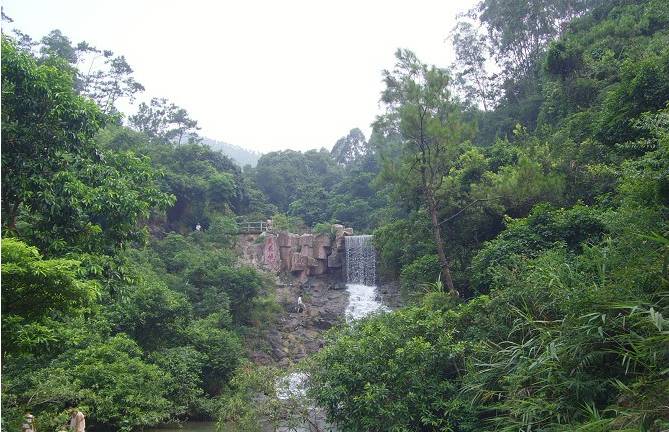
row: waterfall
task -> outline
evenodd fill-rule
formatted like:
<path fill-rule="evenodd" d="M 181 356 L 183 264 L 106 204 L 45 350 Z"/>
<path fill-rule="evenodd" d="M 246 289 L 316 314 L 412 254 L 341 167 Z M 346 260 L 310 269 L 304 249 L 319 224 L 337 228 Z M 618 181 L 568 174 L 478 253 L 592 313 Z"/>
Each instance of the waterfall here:
<path fill-rule="evenodd" d="M 372 243 L 373 235 L 344 236 L 345 256 L 345 266 L 346 288 L 349 295 L 348 304 L 345 311 L 346 322 L 351 322 L 377 312 L 385 312 L 390 310 L 379 301 L 376 291 L 376 252 Z M 300 399 L 306 397 L 306 390 L 309 384 L 309 376 L 302 372 L 293 372 L 277 379 L 277 398 L 284 400 L 293 398 Z M 306 432 L 312 430 L 310 426 L 301 425 L 297 430 Z M 327 430 L 335 430 L 331 428 Z"/>
<path fill-rule="evenodd" d="M 348 322 L 361 318 L 378 311 L 385 311 L 389 310 L 377 300 L 376 287 L 376 253 L 372 243 L 373 236 L 369 235 L 345 236 L 345 254 L 347 289 L 349 296 L 349 302 L 345 314 Z"/>
<path fill-rule="evenodd" d="M 345 245 L 346 279 L 349 284 L 360 284 L 368 286 L 374 286 L 376 281 L 376 254 L 372 243 L 373 235 L 359 235 L 357 236 L 348 236 L 344 237 Z"/>

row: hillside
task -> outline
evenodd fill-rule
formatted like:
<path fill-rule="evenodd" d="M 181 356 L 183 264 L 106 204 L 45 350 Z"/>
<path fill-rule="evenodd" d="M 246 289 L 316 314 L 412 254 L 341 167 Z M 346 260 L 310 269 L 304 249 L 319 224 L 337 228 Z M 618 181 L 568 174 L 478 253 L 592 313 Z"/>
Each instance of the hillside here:
<path fill-rule="evenodd" d="M 255 167 L 259 159 L 262 155 L 262 153 L 246 149 L 242 147 L 221 141 L 219 141 L 204 137 L 201 142 L 209 146 L 215 150 L 220 150 L 225 155 L 229 157 L 241 167 L 248 165 Z"/>

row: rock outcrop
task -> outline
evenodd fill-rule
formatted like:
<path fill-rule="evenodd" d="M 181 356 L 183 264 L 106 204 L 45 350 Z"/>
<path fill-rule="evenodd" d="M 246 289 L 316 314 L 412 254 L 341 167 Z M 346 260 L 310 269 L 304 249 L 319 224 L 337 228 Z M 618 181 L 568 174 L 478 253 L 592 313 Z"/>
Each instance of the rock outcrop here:
<path fill-rule="evenodd" d="M 305 234 L 299 235 L 286 232 L 265 232 L 257 236 L 249 235 L 243 236 L 240 244 L 242 257 L 250 264 L 273 273 L 290 273 L 300 281 L 306 281 L 309 276 L 316 276 L 331 274 L 336 277 L 341 275 L 341 271 L 344 258 L 344 237 L 353 235 L 353 229 L 338 225 L 333 225 L 333 235 L 325 234 Z"/>
<path fill-rule="evenodd" d="M 286 275 L 281 277 L 283 281 L 277 284 L 276 289 L 277 299 L 283 310 L 274 323 L 268 328 L 264 338 L 268 345 L 265 350 L 255 350 L 250 353 L 251 358 L 257 363 L 266 364 L 277 364 L 281 366 L 287 366 L 297 362 L 306 356 L 319 350 L 324 344 L 323 334 L 326 330 L 344 319 L 344 313 L 348 303 L 348 292 L 340 286 L 327 275 L 310 277 L 307 282 L 300 282 Z M 298 313 L 296 300 L 299 295 L 303 298 L 305 308 Z"/>

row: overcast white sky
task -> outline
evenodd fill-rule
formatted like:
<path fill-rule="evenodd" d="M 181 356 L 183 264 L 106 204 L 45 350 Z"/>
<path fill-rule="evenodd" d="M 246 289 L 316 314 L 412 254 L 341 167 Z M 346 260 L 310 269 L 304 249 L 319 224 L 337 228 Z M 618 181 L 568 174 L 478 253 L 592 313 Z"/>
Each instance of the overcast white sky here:
<path fill-rule="evenodd" d="M 378 98 L 382 89 L 381 70 L 392 67 L 394 51 L 399 47 L 413 49 L 424 62 L 447 66 L 453 58 L 448 35 L 454 24 L 456 14 L 471 7 L 475 0 L 420 0 L 258 1 L 74 0 L 2 0 L 4 12 L 15 20 L 14 25 L 37 40 L 56 27 L 76 43 L 84 39 L 97 47 L 125 55 L 137 78 L 147 88 L 142 98 L 165 97 L 188 110 L 201 126 L 201 135 L 263 152 L 289 148 L 299 150 L 332 146 L 336 140 L 354 127 L 360 127 L 368 136 L 370 124 L 379 112 Z"/>

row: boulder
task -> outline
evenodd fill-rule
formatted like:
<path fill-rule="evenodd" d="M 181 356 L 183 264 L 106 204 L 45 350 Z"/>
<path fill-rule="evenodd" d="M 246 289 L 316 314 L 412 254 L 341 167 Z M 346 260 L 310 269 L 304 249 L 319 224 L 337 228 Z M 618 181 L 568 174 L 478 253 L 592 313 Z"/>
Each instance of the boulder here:
<path fill-rule="evenodd" d="M 335 237 L 339 237 L 343 236 L 344 231 L 345 227 L 343 225 L 337 224 L 333 224 L 332 227 L 335 233 Z"/>
<path fill-rule="evenodd" d="M 308 268 L 307 267 L 304 271 L 300 271 L 298 274 L 298 281 L 302 282 L 306 282 L 308 280 L 309 272 Z"/>
<path fill-rule="evenodd" d="M 353 228 L 345 228 L 343 232 L 343 235 L 346 236 L 352 236 L 353 234 Z"/>
<path fill-rule="evenodd" d="M 346 289 L 346 284 L 342 282 L 337 282 L 329 285 L 328 284 L 328 289 L 331 290 L 335 290 L 337 291 Z"/>

